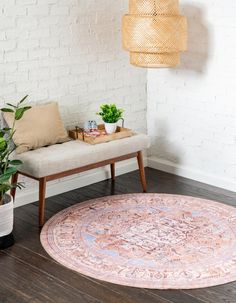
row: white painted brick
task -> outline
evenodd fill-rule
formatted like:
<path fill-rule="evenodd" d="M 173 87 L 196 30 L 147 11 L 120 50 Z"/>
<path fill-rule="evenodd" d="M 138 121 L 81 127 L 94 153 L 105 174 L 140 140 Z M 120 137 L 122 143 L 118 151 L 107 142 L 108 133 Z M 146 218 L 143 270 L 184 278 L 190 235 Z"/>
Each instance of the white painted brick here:
<path fill-rule="evenodd" d="M 7 52 L 8 51 L 14 50 L 16 47 L 16 41 L 12 40 L 3 40 L 5 41 L 0 41 L 0 47 L 1 51 Z"/>
<path fill-rule="evenodd" d="M 29 17 L 30 16 L 44 16 L 48 15 L 49 11 L 49 9 L 48 5 L 35 5 L 37 6 L 28 7 L 27 9 Z"/>
<path fill-rule="evenodd" d="M 12 17 L 7 17 L 1 16 L 0 21 L 0 30 L 8 29 L 14 27 L 15 21 L 16 20 Z"/>
<path fill-rule="evenodd" d="M 67 87 L 79 84 L 78 80 L 75 76 L 71 75 L 64 75 L 66 76 L 62 76 L 57 80 L 59 81 L 59 85 L 61 85 Z"/>
<path fill-rule="evenodd" d="M 103 79 L 101 79 L 97 78 L 95 82 L 92 82 L 88 83 L 88 90 L 91 91 L 104 91 L 106 90 L 106 86 Z"/>
<path fill-rule="evenodd" d="M 58 48 L 54 49 L 50 49 L 50 55 L 52 58 L 59 57 L 59 58 L 64 57 L 69 55 L 69 49 L 67 48 Z"/>
<path fill-rule="evenodd" d="M 58 4 L 61 6 L 66 5 L 70 7 L 70 8 L 74 8 L 78 3 L 78 1 L 76 0 L 57 0 Z"/>
<path fill-rule="evenodd" d="M 39 28 L 31 30 L 30 32 L 29 30 L 29 37 L 30 39 L 34 39 L 45 38 L 50 36 L 50 32 L 49 28 L 40 28 L 39 26 Z"/>
<path fill-rule="evenodd" d="M 40 4 L 43 5 L 45 4 L 46 5 L 58 3 L 58 0 L 40 0 Z"/>
<path fill-rule="evenodd" d="M 16 0 L 16 4 L 19 5 L 24 5 L 22 6 L 27 5 L 36 4 L 37 2 L 37 0 Z"/>
<path fill-rule="evenodd" d="M 4 53 L 1 53 L 0 51 L 0 67 L 3 66 L 4 58 Z M 3 72 L 5 71 L 0 69 L 0 75 L 4 75 L 5 73 Z"/>
<path fill-rule="evenodd" d="M 87 84 L 79 84 L 75 86 L 71 86 L 69 89 L 69 93 L 73 95 L 78 96 L 82 93 L 86 93 L 88 91 L 88 87 Z"/>
<path fill-rule="evenodd" d="M 15 39 L 15 41 L 18 41 L 18 39 L 28 39 L 29 35 L 29 34 L 28 30 L 24 29 L 23 29 L 13 28 L 15 29 L 6 30 L 5 35 L 7 40 Z"/>
<path fill-rule="evenodd" d="M 59 47 L 59 40 L 57 37 L 53 38 L 54 37 L 49 37 L 47 38 L 41 38 L 40 41 L 40 47 L 43 48 L 54 48 Z"/>
<path fill-rule="evenodd" d="M 30 99 L 33 100 L 41 101 L 44 100 L 48 100 L 49 95 L 48 94 L 48 90 L 46 89 L 42 90 L 44 89 L 40 89 L 36 90 L 33 90 L 30 94 Z"/>
<path fill-rule="evenodd" d="M 23 50 L 34 49 L 38 47 L 39 45 L 39 40 L 35 40 L 32 39 L 28 40 L 21 40 L 18 42 L 18 46 L 17 44 L 18 49 L 22 50 L 23 48 Z"/>
<path fill-rule="evenodd" d="M 53 16 L 49 15 L 51 16 L 42 17 L 38 20 L 39 22 L 39 24 L 40 28 L 47 27 L 54 25 L 58 25 L 59 21 L 59 17 L 57 16 Z"/>
<path fill-rule="evenodd" d="M 7 63 L 0 64 L 0 73 L 12 73 L 16 71 L 17 71 L 17 64 L 16 62 L 14 63 L 9 63 L 5 64 Z"/>
<path fill-rule="evenodd" d="M 1 32 L 0 30 L 0 41 L 5 40 L 6 40 L 6 32 L 2 30 Z"/>
<path fill-rule="evenodd" d="M 31 29 L 36 28 L 38 23 L 36 18 L 32 16 L 27 16 L 25 17 L 19 17 L 16 19 L 17 29 L 19 30 L 23 29 L 25 30 L 29 29 L 27 30 L 33 30 Z"/>
<path fill-rule="evenodd" d="M 63 35 L 63 34 L 60 35 L 60 39 L 59 42 L 61 47 L 70 47 L 72 43 L 73 39 L 70 34 L 69 36 L 67 32 L 67 35 Z"/>
<path fill-rule="evenodd" d="M 100 53 L 99 55 L 98 53 L 98 58 L 99 62 L 111 62 L 116 59 L 116 55 L 113 53 L 108 54 L 106 53 Z"/>
<path fill-rule="evenodd" d="M 52 58 L 47 56 L 47 57 L 40 59 L 40 63 L 42 67 L 52 67 L 59 66 L 67 64 L 61 60 L 59 59 L 61 58 Z"/>
<path fill-rule="evenodd" d="M 5 79 L 6 77 L 6 83 L 17 83 L 19 81 L 27 81 L 28 79 L 28 73 L 26 72 L 13 72 L 15 73 L 10 73 L 6 74 Z"/>
<path fill-rule="evenodd" d="M 26 71 L 34 69 L 38 69 L 40 66 L 39 60 L 35 60 L 31 61 L 27 60 L 28 61 L 22 61 L 18 63 L 18 70 L 21 71 Z"/>
<path fill-rule="evenodd" d="M 53 78 L 57 78 L 68 75 L 70 71 L 70 67 L 68 66 L 57 66 L 59 67 L 55 67 L 51 69 L 51 77 Z"/>
<path fill-rule="evenodd" d="M 27 80 L 22 82 L 20 81 L 18 81 L 16 85 L 16 87 L 17 91 L 21 93 L 21 92 L 27 94 L 30 92 L 28 91 L 34 91 L 38 89 L 38 82 L 36 81 L 31 81 Z"/>
<path fill-rule="evenodd" d="M 115 80 L 111 82 L 111 81 L 108 80 L 107 82 L 106 80 L 105 87 L 107 90 L 111 90 L 119 88 L 122 88 L 124 85 L 124 80 L 122 79 L 118 79 L 120 80 L 115 79 Z"/>
<path fill-rule="evenodd" d="M 42 80 L 46 80 L 50 78 L 50 69 L 45 67 L 46 68 L 41 68 L 33 70 L 32 69 L 29 73 L 29 80 L 33 81 Z"/>
<path fill-rule="evenodd" d="M 69 14 L 69 10 L 68 6 L 62 6 L 54 5 L 56 6 L 52 6 L 51 9 L 50 14 L 53 16 L 67 16 Z"/>
<path fill-rule="evenodd" d="M 38 85 L 39 89 L 43 88 L 44 89 L 52 89 L 57 90 L 59 85 L 58 80 L 59 79 L 53 79 L 51 78 L 46 80 L 44 79 L 43 79 L 39 81 L 38 80 Z"/>
<path fill-rule="evenodd" d="M 27 59 L 28 56 L 27 51 L 23 51 L 18 50 L 14 51 L 10 51 L 6 53 L 5 54 L 5 59 L 7 63 L 16 62 L 22 61 Z"/>
<path fill-rule="evenodd" d="M 29 60 L 33 60 L 38 59 L 47 58 L 49 55 L 49 50 L 47 49 L 39 49 L 35 50 L 30 50 L 29 53 Z"/>
<path fill-rule="evenodd" d="M 58 20 L 58 24 L 52 25 L 50 27 L 50 33 L 52 37 L 59 37 L 60 39 L 65 36 L 70 35 L 70 31 L 69 33 L 68 30 L 69 25 L 68 24 L 62 25 Z M 54 18 L 56 17 L 51 17 Z"/>
<path fill-rule="evenodd" d="M 1 0 L 0 4 L 2 7 L 6 7 L 6 5 L 12 6 L 15 5 L 15 0 Z"/>
<path fill-rule="evenodd" d="M 8 5 L 3 8 L 3 14 L 6 16 L 22 16 L 26 15 L 26 11 L 27 12 L 25 7 L 20 5 Z"/>
<path fill-rule="evenodd" d="M 1 87 L 1 99 L 5 97 L 6 95 L 13 94 L 15 91 L 15 84 L 13 83 L 9 84 L 5 83 L 5 85 Z"/>
<path fill-rule="evenodd" d="M 58 99 L 63 100 L 64 98 L 64 97 L 68 96 L 69 92 L 68 88 L 67 86 L 63 86 L 62 87 L 63 83 L 62 81 L 59 86 L 58 86 L 56 90 L 55 87 L 49 87 L 47 90 L 49 95 L 52 100 L 60 100 Z"/>
<path fill-rule="evenodd" d="M 85 64 L 80 64 L 72 65 L 70 68 L 70 73 L 73 75 L 78 75 L 88 73 L 88 64 L 84 63 Z"/>

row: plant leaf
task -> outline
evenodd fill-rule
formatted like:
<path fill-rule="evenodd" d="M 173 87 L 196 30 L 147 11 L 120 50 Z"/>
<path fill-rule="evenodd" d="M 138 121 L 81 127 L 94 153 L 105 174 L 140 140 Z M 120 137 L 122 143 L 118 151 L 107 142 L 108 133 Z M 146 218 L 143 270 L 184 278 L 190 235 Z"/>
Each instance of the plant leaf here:
<path fill-rule="evenodd" d="M 15 108 L 16 108 L 18 107 L 10 103 L 5 103 L 9 106 Z"/>
<path fill-rule="evenodd" d="M 123 109 L 118 109 L 115 104 L 102 104 L 100 107 L 101 111 L 97 113 L 97 114 L 101 116 L 103 121 L 107 123 L 115 123 L 119 121 L 122 117 L 122 115 L 124 111 Z"/>
<path fill-rule="evenodd" d="M 29 110 L 31 107 L 29 106 L 25 107 L 19 108 L 15 111 L 15 118 L 16 120 L 20 120 L 22 117 L 25 111 Z"/>
<path fill-rule="evenodd" d="M 20 104 L 24 102 L 24 100 L 29 96 L 27 95 L 21 99 L 19 103 Z"/>
<path fill-rule="evenodd" d="M 5 151 L 7 148 L 7 143 L 5 138 L 4 137 L 0 137 L 0 151 L 1 153 Z"/>
<path fill-rule="evenodd" d="M 16 166 L 21 165 L 24 163 L 20 160 L 12 160 L 8 162 L 10 163 L 8 164 Z"/>
<path fill-rule="evenodd" d="M 4 194 L 9 190 L 12 188 L 10 183 L 8 182 L 4 182 L 1 184 L 0 182 L 0 192 Z"/>
<path fill-rule="evenodd" d="M 6 182 L 9 181 L 10 177 L 11 179 L 12 174 L 4 174 L 0 175 L 0 183 Z"/>
<path fill-rule="evenodd" d="M 20 120 L 22 117 L 24 113 L 24 109 L 22 108 L 20 108 L 16 110 L 15 114 L 15 118 L 16 120 Z"/>
<path fill-rule="evenodd" d="M 14 167 L 10 167 L 6 169 L 8 170 L 5 171 L 5 174 L 11 174 L 11 175 L 16 173 L 17 171 L 18 170 Z"/>
<path fill-rule="evenodd" d="M 1 111 L 4 112 L 10 112 L 14 113 L 14 110 L 13 109 L 5 108 L 1 108 Z"/>
<path fill-rule="evenodd" d="M 30 107 L 32 106 L 26 106 L 22 108 L 25 110 L 23 111 L 26 111 L 32 108 Z"/>
<path fill-rule="evenodd" d="M 14 167 L 9 167 L 6 171 L 5 173 L 0 175 L 0 183 L 4 182 L 9 181 L 9 180 L 13 174 L 15 174 L 17 171 L 18 170 Z"/>

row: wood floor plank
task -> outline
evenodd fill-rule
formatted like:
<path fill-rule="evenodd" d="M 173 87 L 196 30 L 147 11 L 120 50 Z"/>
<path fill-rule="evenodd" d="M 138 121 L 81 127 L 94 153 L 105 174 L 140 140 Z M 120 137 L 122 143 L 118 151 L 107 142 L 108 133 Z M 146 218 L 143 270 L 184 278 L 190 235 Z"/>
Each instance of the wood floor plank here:
<path fill-rule="evenodd" d="M 85 294 L 67 284 L 63 283 L 49 275 L 41 271 L 18 258 L 13 257 L 6 253 L 2 253 L 0 260 L 1 274 L 2 277 L 0 285 L 1 292 L 4 288 L 6 293 L 7 294 L 15 295 L 17 302 L 21 302 L 21 296 L 23 300 L 28 300 L 28 302 L 37 303 L 43 302 L 48 303 L 52 303 L 56 302 L 61 303 L 65 303 L 69 302 L 74 303 L 78 302 L 85 303 L 102 303 L 90 295 Z M 8 296 L 4 302 L 2 298 L 0 302 L 8 303 Z M 8 266 L 5 266 L 7 262 Z"/>
<path fill-rule="evenodd" d="M 205 303 L 205 301 L 199 298 L 192 296 L 191 294 L 185 293 L 180 290 L 150 290 L 150 292 L 159 297 L 165 298 L 165 299 L 169 300 L 174 303 L 178 303 L 182 301 L 182 302 L 187 303 Z"/>
<path fill-rule="evenodd" d="M 102 283 L 110 287 L 114 290 L 121 292 L 124 298 L 133 298 L 135 303 L 142 303 L 146 302 L 151 303 L 173 303 L 173 301 L 166 299 L 165 298 L 160 296 L 156 296 L 151 292 L 144 289 L 131 287 L 126 287 L 118 285 L 105 282 Z"/>
<path fill-rule="evenodd" d="M 123 303 L 123 297 L 120 293 L 120 289 L 114 291 L 110 285 L 106 286 L 103 282 L 79 274 L 66 268 L 59 264 L 48 256 L 43 256 L 23 247 L 19 245 L 16 245 L 5 253 L 15 258 L 20 260 L 28 265 L 34 268 L 38 268 L 39 271 L 52 277 L 53 279 L 62 283 L 66 286 L 71 287 L 91 296 L 95 297 L 105 303 Z M 126 301 L 129 303 L 136 303 L 131 299 Z"/>
<path fill-rule="evenodd" d="M 213 287 L 200 289 L 188 290 L 184 290 L 183 292 L 187 293 L 195 297 L 202 298 L 200 299 L 207 301 L 205 302 L 213 303 L 217 302 L 218 303 L 227 303 L 225 302 L 231 303 L 235 303 L 236 301 L 236 282 L 232 282 L 234 283 L 230 283 Z"/>

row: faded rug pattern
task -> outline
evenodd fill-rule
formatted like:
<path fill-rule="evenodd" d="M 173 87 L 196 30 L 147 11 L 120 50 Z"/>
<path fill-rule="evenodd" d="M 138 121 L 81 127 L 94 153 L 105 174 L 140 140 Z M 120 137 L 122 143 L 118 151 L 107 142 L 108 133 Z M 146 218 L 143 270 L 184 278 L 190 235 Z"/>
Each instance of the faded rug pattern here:
<path fill-rule="evenodd" d="M 41 243 L 50 256 L 63 265 L 78 272 L 91 277 L 118 284 L 136 287 L 141 287 L 157 289 L 185 289 L 206 287 L 226 283 L 236 280 L 236 208 L 215 202 L 198 198 L 186 196 L 162 194 L 131 194 L 127 195 L 111 196 L 92 200 L 77 204 L 62 211 L 51 218 L 44 226 L 41 233 Z"/>

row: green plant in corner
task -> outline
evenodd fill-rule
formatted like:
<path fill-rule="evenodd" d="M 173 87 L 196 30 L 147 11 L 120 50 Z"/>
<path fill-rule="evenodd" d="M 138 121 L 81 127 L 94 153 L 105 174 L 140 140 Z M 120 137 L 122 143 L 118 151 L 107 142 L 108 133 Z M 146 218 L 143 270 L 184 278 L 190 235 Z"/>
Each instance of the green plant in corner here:
<path fill-rule="evenodd" d="M 1 108 L 1 112 L 8 112 L 13 114 L 14 118 L 12 127 L 8 128 L 4 128 L 0 129 L 0 206 L 4 204 L 4 197 L 7 192 L 13 188 L 22 188 L 23 184 L 19 182 L 15 184 L 11 184 L 11 178 L 17 171 L 17 167 L 23 163 L 19 160 L 10 160 L 10 156 L 16 148 L 12 143 L 12 139 L 16 130 L 15 129 L 15 125 L 16 121 L 21 119 L 25 112 L 31 108 L 30 106 L 24 106 L 23 104 L 26 99 L 29 96 L 27 95 L 15 105 L 8 103 L 7 102 L 8 108 Z"/>
<path fill-rule="evenodd" d="M 122 117 L 124 110 L 122 109 L 118 109 L 115 104 L 104 104 L 100 106 L 100 109 L 101 111 L 97 113 L 97 114 L 101 116 L 102 120 L 106 123 L 117 123 Z"/>

